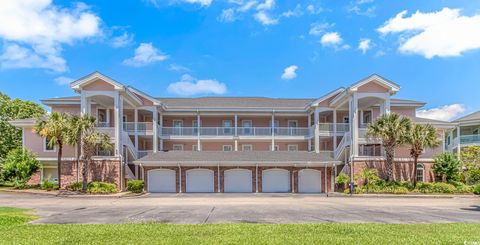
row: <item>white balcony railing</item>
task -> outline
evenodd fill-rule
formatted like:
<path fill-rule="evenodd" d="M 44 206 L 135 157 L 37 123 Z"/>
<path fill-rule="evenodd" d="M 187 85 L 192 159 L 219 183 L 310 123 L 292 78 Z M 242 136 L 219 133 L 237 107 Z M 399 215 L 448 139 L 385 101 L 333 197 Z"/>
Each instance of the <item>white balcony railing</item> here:
<path fill-rule="evenodd" d="M 270 127 L 239 127 L 238 129 L 237 127 L 238 133 L 236 133 L 240 136 L 271 136 L 272 134 L 272 128 Z"/>
<path fill-rule="evenodd" d="M 200 135 L 203 136 L 231 136 L 235 135 L 235 128 L 233 127 L 200 127 Z M 196 128 L 195 128 L 194 132 L 198 132 Z"/>
<path fill-rule="evenodd" d="M 334 130 L 334 123 L 319 123 L 319 131 L 324 132 L 333 132 Z M 336 131 L 339 132 L 348 132 L 349 130 L 349 124 L 347 123 L 336 123 Z"/>
<path fill-rule="evenodd" d="M 200 129 L 200 136 L 235 136 L 235 127 L 199 127 L 201 128 L 193 127 L 163 127 L 161 130 L 161 135 L 166 136 L 197 136 Z M 237 127 L 237 136 L 272 136 L 272 127 Z M 291 127 L 278 127 L 273 129 L 273 133 L 277 136 L 309 136 L 311 131 L 309 128 Z"/>
<path fill-rule="evenodd" d="M 278 127 L 280 128 L 275 128 L 274 130 L 275 135 L 282 136 L 308 136 L 309 134 L 309 128 L 299 127 Z"/>
<path fill-rule="evenodd" d="M 115 134 L 114 127 L 96 127 L 95 130 L 96 131 L 98 132 L 107 134 L 111 139 L 114 139 L 115 138 Z"/>
<path fill-rule="evenodd" d="M 137 122 L 137 127 L 136 131 L 140 133 L 154 132 L 153 131 L 153 122 Z M 123 125 L 123 129 L 128 132 L 135 132 L 135 122 L 124 122 Z"/>
<path fill-rule="evenodd" d="M 141 158 L 148 155 L 149 154 L 153 153 L 153 150 L 139 150 L 137 154 L 138 154 L 138 158 Z"/>
<path fill-rule="evenodd" d="M 196 127 L 162 127 L 161 131 L 161 135 L 166 136 L 197 136 L 198 134 L 198 128 Z"/>
<path fill-rule="evenodd" d="M 464 135 L 460 136 L 460 142 L 462 145 L 467 144 L 471 144 L 480 143 L 480 135 Z"/>

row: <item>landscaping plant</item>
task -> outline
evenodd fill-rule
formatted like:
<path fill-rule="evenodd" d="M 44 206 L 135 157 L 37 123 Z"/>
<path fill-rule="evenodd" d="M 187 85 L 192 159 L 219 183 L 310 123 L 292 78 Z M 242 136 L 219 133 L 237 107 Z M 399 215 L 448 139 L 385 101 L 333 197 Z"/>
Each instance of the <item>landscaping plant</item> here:
<path fill-rule="evenodd" d="M 22 189 L 26 187 L 26 183 L 34 173 L 38 170 L 39 166 L 39 162 L 36 158 L 34 154 L 28 151 L 23 152 L 22 149 L 15 149 L 10 151 L 7 155 L 5 159 L 0 165 L 0 174 L 5 181 L 11 181 L 16 188 Z"/>
<path fill-rule="evenodd" d="M 116 193 L 117 191 L 116 187 L 114 184 L 102 182 L 93 181 L 93 182 L 88 183 L 87 190 L 88 193 L 93 194 L 107 194 Z"/>
<path fill-rule="evenodd" d="M 144 181 L 142 180 L 131 180 L 127 181 L 127 190 L 134 193 L 142 193 L 144 189 Z"/>
<path fill-rule="evenodd" d="M 452 180 L 457 176 L 460 170 L 460 162 L 454 154 L 449 152 L 446 152 L 439 155 L 434 158 L 434 163 L 432 167 L 434 173 L 442 176 L 442 181 L 444 182 Z"/>
<path fill-rule="evenodd" d="M 341 191 L 346 190 L 349 182 L 350 180 L 349 176 L 343 172 L 342 172 L 336 177 L 335 182 L 336 184 L 338 189 Z"/>
<path fill-rule="evenodd" d="M 66 186 L 66 189 L 72 191 L 81 191 L 82 189 L 82 187 L 83 183 L 81 182 L 74 182 Z"/>
<path fill-rule="evenodd" d="M 367 134 L 368 136 L 373 137 L 379 138 L 382 140 L 382 144 L 385 150 L 386 158 L 386 165 L 387 181 L 394 181 L 393 165 L 395 154 L 395 148 L 399 145 L 405 143 L 407 133 L 411 126 L 411 121 L 409 118 L 401 116 L 395 113 L 388 113 L 381 116 L 375 121 L 373 123 L 369 124 Z"/>

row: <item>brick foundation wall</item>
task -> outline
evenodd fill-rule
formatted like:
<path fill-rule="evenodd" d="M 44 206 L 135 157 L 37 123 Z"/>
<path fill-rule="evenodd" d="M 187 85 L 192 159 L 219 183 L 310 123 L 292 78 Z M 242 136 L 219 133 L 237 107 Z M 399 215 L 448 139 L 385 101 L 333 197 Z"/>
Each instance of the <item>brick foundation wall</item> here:
<path fill-rule="evenodd" d="M 89 167 L 89 172 L 88 177 L 89 181 L 98 181 L 111 183 L 115 184 L 118 190 L 122 189 L 120 185 L 121 179 L 121 162 L 118 160 L 94 160 Z M 80 160 L 78 168 L 76 161 L 62 161 L 61 178 L 61 188 L 65 188 L 68 185 L 72 183 L 77 182 L 77 175 L 78 177 L 78 181 L 82 182 L 82 176 L 83 162 Z"/>
<path fill-rule="evenodd" d="M 413 176 L 413 161 L 396 161 L 394 164 L 394 179 L 397 181 L 411 181 Z M 363 169 L 368 168 L 373 168 L 377 169 L 379 174 L 380 178 L 386 178 L 386 164 L 384 160 L 365 160 L 361 161 L 354 161 L 354 174 L 360 173 Z M 419 164 L 423 164 L 424 168 L 424 178 L 425 182 L 435 182 L 435 177 L 432 168 L 433 162 L 425 161 L 419 161 Z"/>
<path fill-rule="evenodd" d="M 30 178 L 27 182 L 27 185 L 36 185 L 41 184 L 41 171 L 39 168 Z"/>

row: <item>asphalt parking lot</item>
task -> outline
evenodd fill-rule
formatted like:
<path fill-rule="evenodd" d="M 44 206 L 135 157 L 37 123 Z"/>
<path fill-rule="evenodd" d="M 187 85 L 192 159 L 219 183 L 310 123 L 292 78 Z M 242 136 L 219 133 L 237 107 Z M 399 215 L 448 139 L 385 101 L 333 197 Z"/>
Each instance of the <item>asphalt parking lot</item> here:
<path fill-rule="evenodd" d="M 480 223 L 480 198 L 476 197 L 468 198 L 413 198 L 391 197 L 386 198 L 374 197 L 363 198 L 359 197 L 327 197 L 323 195 L 265 194 L 149 194 L 138 197 L 124 197 L 120 198 L 106 197 L 63 197 L 33 194 L 0 192 L 0 206 L 31 208 L 35 209 L 40 218 L 32 223 L 123 223 L 152 222 L 193 224 L 216 223 L 327 223 L 332 222 L 355 223 L 442 223 L 457 222 Z"/>

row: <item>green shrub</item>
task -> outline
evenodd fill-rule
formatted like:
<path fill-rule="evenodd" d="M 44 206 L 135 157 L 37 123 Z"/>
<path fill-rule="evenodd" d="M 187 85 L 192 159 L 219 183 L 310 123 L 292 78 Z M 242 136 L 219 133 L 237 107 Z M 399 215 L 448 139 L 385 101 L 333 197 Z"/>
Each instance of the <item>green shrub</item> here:
<path fill-rule="evenodd" d="M 142 193 L 144 188 L 144 181 L 142 180 L 131 180 L 127 181 L 127 190 L 134 193 Z"/>
<path fill-rule="evenodd" d="M 414 192 L 427 193 L 432 193 L 433 191 L 433 184 L 431 183 L 422 182 L 418 182 L 416 185 Z"/>
<path fill-rule="evenodd" d="M 87 187 L 87 192 L 91 194 L 105 194 L 116 193 L 117 191 L 116 187 L 114 184 L 102 182 L 98 182 L 94 181 L 95 182 L 90 182 Z"/>
<path fill-rule="evenodd" d="M 452 185 L 456 188 L 455 193 L 471 193 L 473 190 L 473 186 L 467 185 L 459 181 L 449 181 L 448 183 Z"/>
<path fill-rule="evenodd" d="M 473 189 L 473 193 L 479 195 L 480 195 L 480 184 L 476 185 Z"/>
<path fill-rule="evenodd" d="M 20 180 L 13 180 L 12 183 L 14 188 L 17 189 L 26 189 L 30 187 L 26 184 L 26 181 Z"/>
<path fill-rule="evenodd" d="M 439 182 L 441 183 L 434 183 L 433 186 L 433 192 L 436 193 L 455 193 L 456 189 L 455 186 L 452 185 L 447 183 L 443 183 Z"/>
<path fill-rule="evenodd" d="M 39 167 L 39 162 L 36 158 L 34 154 L 28 151 L 23 152 L 23 149 L 14 149 L 9 152 L 3 162 L 0 166 L 0 174 L 2 179 L 6 181 L 10 181 L 14 183 L 15 188 L 23 189 L 27 186 L 26 183 Z"/>
<path fill-rule="evenodd" d="M 465 179 L 466 183 L 473 185 L 476 184 L 480 184 L 480 169 L 470 169 L 464 172 L 465 176 Z"/>
<path fill-rule="evenodd" d="M 47 180 L 42 181 L 42 183 L 40 185 L 40 189 L 49 191 L 58 189 L 58 185 L 57 185 L 53 182 L 51 182 L 51 181 L 47 179 Z"/>
<path fill-rule="evenodd" d="M 341 192 L 342 191 L 349 188 L 347 188 L 350 181 L 350 179 L 348 175 L 342 172 L 336 177 L 335 182 Z"/>
<path fill-rule="evenodd" d="M 83 184 L 82 182 L 73 182 L 66 186 L 66 189 L 72 191 L 78 191 L 82 190 Z"/>

